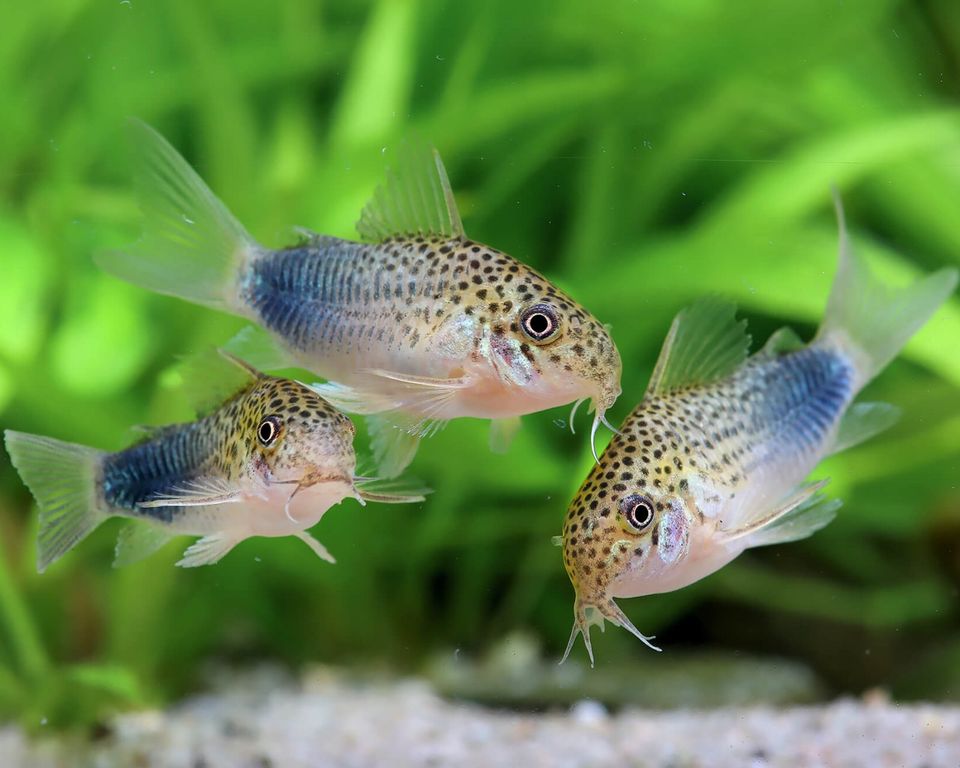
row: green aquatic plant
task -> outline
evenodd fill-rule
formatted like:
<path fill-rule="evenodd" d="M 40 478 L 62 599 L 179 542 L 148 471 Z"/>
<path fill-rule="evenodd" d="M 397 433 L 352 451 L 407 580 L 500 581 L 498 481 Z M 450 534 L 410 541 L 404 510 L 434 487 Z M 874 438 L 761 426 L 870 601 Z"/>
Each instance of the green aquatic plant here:
<path fill-rule="evenodd" d="M 828 190 L 840 187 L 855 241 L 883 279 L 900 284 L 960 260 L 958 74 L 960 16 L 951 2 L 809 2 L 771 10 L 769 3 L 690 0 L 655 2 L 392 2 L 97 3 L 90 0 L 53 0 L 9 9 L 0 53 L 0 426 L 116 450 L 130 443 L 129 425 L 169 423 L 193 417 L 176 395 L 175 357 L 225 342 L 243 322 L 124 284 L 95 270 L 91 254 L 135 240 L 139 224 L 122 129 L 131 114 L 157 126 L 186 156 L 257 239 L 274 247 L 292 242 L 291 224 L 351 238 L 357 213 L 381 176 L 385 149 L 414 132 L 441 148 L 469 234 L 534 266 L 610 326 L 624 362 L 623 395 L 609 413 L 615 424 L 639 401 L 672 316 L 692 299 L 711 291 L 737 302 L 758 339 L 787 323 L 809 339 L 824 305 L 838 245 Z M 571 591 L 552 537 L 593 460 L 582 434 L 569 436 L 560 411 L 529 416 L 507 456 L 489 455 L 485 426 L 461 419 L 424 444 L 412 469 L 435 492 L 421 509 L 330 510 L 317 533 L 339 561 L 323 569 L 298 541 L 247 541 L 215 568 L 187 575 L 172 567 L 179 544 L 129 569 L 110 569 L 117 529 L 109 523 L 41 578 L 34 575 L 35 513 L 11 466 L 0 457 L 0 529 L 5 565 L 0 666 L 5 715 L 37 722 L 57 705 L 63 723 L 92 721 L 111 706 L 161 700 L 200 685 L 205 661 L 387 662 L 410 670 L 440 647 L 482 651 L 514 628 L 532 630 L 558 659 L 568 635 Z M 749 554 L 692 588 L 635 601 L 629 618 L 672 646 L 714 647 L 792 656 L 842 691 L 897 681 L 905 692 L 914 662 L 932 680 L 958 640 L 960 401 L 960 304 L 954 297 L 864 396 L 904 406 L 902 422 L 871 443 L 827 460 L 823 471 L 846 504 L 835 522 L 811 540 Z M 594 639 L 605 666 L 639 653 L 625 633 Z M 76 665 L 116 672 L 100 687 L 77 683 Z"/>

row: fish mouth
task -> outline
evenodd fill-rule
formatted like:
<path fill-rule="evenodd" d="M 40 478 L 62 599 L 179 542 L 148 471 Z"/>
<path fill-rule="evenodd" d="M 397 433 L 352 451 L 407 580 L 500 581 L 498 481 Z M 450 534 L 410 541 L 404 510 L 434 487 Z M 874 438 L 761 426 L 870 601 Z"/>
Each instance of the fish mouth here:
<path fill-rule="evenodd" d="M 338 482 L 353 486 L 353 477 L 342 472 L 334 473 L 318 468 L 316 468 L 307 472 L 299 478 L 284 480 L 279 480 L 273 479 L 269 481 L 270 485 L 295 485 L 291 497 L 297 493 L 308 489 L 319 484 Z"/>
<path fill-rule="evenodd" d="M 318 485 L 324 484 L 343 483 L 356 491 L 351 476 L 341 473 L 334 473 L 318 468 L 313 468 L 298 479 L 280 480 L 269 480 L 268 485 L 290 485 L 294 486 L 284 505 L 285 516 L 292 522 L 296 524 L 300 522 L 291 513 L 290 506 L 295 497 L 300 493 Z"/>
<path fill-rule="evenodd" d="M 578 595 L 575 601 L 574 610 L 574 623 L 568 643 L 559 664 L 563 664 L 569 656 L 578 635 L 582 635 L 592 669 L 595 663 L 590 634 L 591 626 L 598 625 L 602 633 L 605 628 L 605 620 L 610 621 L 613 625 L 622 627 L 643 642 L 646 646 L 659 653 L 663 650 L 651 642 L 656 636 L 644 636 L 626 616 L 612 598 L 606 597 L 598 601 L 584 601 Z"/>

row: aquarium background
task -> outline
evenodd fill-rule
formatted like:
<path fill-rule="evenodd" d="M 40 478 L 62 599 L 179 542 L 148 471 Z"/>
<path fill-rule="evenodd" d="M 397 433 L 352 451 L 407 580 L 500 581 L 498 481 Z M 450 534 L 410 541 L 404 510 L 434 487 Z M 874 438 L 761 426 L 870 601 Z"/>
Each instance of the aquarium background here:
<path fill-rule="evenodd" d="M 131 286 L 96 271 L 91 254 L 136 239 L 139 215 L 131 193 L 125 120 L 138 115 L 166 134 L 258 239 L 275 246 L 290 242 L 292 224 L 347 237 L 399 139 L 419 133 L 442 151 L 469 235 L 532 263 L 610 325 L 624 361 L 623 396 L 610 415 L 616 424 L 639 401 L 673 313 L 695 297 L 713 291 L 736 299 L 758 344 L 783 323 L 809 337 L 822 311 L 836 261 L 837 229 L 829 194 L 835 185 L 843 195 L 853 239 L 878 269 L 896 282 L 960 261 L 960 8 L 949 0 L 770 3 L 713 0 L 473 2 L 237 2 L 45 0 L 6 8 L 0 54 L 0 424 L 114 450 L 137 438 L 130 426 L 190 419 L 175 366 L 178 357 L 225 342 L 244 322 Z M 30 724 L 90 724 L 114 708 L 157 705 L 202 686 L 210 665 L 323 663 L 407 674 L 425 671 L 439 655 L 482 658 L 507 638 L 525 637 L 552 664 L 568 641 L 573 595 L 555 545 L 566 505 L 591 465 L 585 414 L 574 437 L 564 427 L 567 408 L 529 416 L 508 455 L 489 453 L 486 423 L 458 421 L 424 444 L 411 471 L 436 491 L 425 504 L 403 508 L 344 502 L 314 530 L 339 561 L 330 567 L 295 539 L 248 540 L 215 567 L 184 571 L 173 566 L 187 539 L 134 567 L 110 568 L 118 521 L 107 523 L 42 576 L 35 571 L 36 511 L 5 455 L 0 460 L 0 713 Z M 657 657 L 624 631 L 593 633 L 600 675 L 655 661 L 709 670 L 711 657 L 785 660 L 811 670 L 825 696 L 881 687 L 902 698 L 960 698 L 960 303 L 955 297 L 863 396 L 901 405 L 903 420 L 885 435 L 824 463 L 816 472 L 845 503 L 837 521 L 807 541 L 749 552 L 720 572 L 678 593 L 621 602 L 631 619 L 667 649 Z M 582 646 L 569 663 L 584 665 Z"/>

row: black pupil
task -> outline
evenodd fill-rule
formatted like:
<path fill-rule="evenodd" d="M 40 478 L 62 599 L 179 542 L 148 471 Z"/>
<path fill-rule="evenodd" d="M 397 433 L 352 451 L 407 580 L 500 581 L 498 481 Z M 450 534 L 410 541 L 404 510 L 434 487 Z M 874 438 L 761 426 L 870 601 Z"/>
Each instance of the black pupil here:
<path fill-rule="evenodd" d="M 529 330 L 536 336 L 540 336 L 546 334 L 550 329 L 552 324 L 550 318 L 543 313 L 535 313 L 529 317 L 527 322 Z"/>
<path fill-rule="evenodd" d="M 636 527 L 643 527 L 649 523 L 653 514 L 653 510 L 647 501 L 643 500 L 637 500 L 630 510 L 630 522 Z"/>
<path fill-rule="evenodd" d="M 275 428 L 272 422 L 266 421 L 261 424 L 259 431 L 259 435 L 262 442 L 266 443 L 270 442 L 273 437 L 275 432 Z"/>

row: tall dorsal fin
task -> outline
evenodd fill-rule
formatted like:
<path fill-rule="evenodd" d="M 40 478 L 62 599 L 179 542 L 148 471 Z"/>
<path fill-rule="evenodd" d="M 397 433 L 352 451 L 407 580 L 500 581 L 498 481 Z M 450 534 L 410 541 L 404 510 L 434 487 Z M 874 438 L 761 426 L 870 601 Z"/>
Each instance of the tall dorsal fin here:
<path fill-rule="evenodd" d="M 464 236 L 463 226 L 443 163 L 436 149 L 423 142 L 406 141 L 398 149 L 394 166 L 386 170 L 385 178 L 363 209 L 356 228 L 363 239 L 373 242 L 380 242 L 397 235 L 435 235 L 453 238 Z"/>
<path fill-rule="evenodd" d="M 221 349 L 208 349 L 185 358 L 177 369 L 182 381 L 182 390 L 191 406 L 197 411 L 198 416 L 205 415 L 252 382 L 265 375 L 239 358 Z"/>
<path fill-rule="evenodd" d="M 719 297 L 709 296 L 697 301 L 677 314 L 667 335 L 647 390 L 647 396 L 656 395 L 683 387 L 705 383 L 727 376 L 746 359 L 750 342 L 745 320 L 735 320 L 735 304 Z"/>

